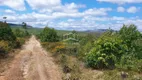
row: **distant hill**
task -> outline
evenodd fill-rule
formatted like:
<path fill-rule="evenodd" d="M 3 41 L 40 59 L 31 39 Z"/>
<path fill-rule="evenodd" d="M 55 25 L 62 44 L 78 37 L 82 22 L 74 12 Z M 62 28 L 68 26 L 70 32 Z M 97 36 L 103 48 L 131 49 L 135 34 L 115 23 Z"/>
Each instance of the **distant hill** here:
<path fill-rule="evenodd" d="M 10 26 L 11 27 L 22 27 L 22 24 L 18 24 L 8 23 Z M 32 28 L 32 26 L 28 25 L 27 24 L 27 28 Z"/>
<path fill-rule="evenodd" d="M 88 30 L 84 32 L 105 32 L 109 30 L 110 29 L 96 29 L 94 30 Z M 113 29 L 112 31 L 114 31 Z"/>

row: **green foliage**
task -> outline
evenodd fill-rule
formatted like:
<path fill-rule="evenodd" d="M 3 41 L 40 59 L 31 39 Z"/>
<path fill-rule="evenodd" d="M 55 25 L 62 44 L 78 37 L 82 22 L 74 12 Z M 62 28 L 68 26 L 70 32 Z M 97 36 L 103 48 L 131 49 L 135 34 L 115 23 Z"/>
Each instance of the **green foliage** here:
<path fill-rule="evenodd" d="M 15 46 L 15 44 L 16 38 L 11 29 L 7 23 L 0 22 L 0 56 L 4 56 L 5 55 L 10 51 L 11 51 L 11 48 L 12 50 Z"/>
<path fill-rule="evenodd" d="M 27 38 L 20 38 L 18 37 L 15 44 L 15 48 L 19 48 L 25 43 L 26 39 Z"/>
<path fill-rule="evenodd" d="M 47 27 L 46 26 L 42 32 L 41 32 L 40 36 L 40 40 L 43 42 L 56 42 L 60 39 L 59 38 L 56 31 L 53 29 Z"/>
<path fill-rule="evenodd" d="M 95 43 L 92 50 L 87 54 L 86 55 L 86 61 L 88 66 L 95 68 L 110 68 L 115 67 L 127 70 L 131 70 L 140 71 L 141 69 L 136 68 L 136 67 L 140 61 L 139 59 L 142 59 L 142 40 L 141 33 L 138 31 L 136 26 L 134 25 L 126 26 L 125 24 L 120 30 L 118 33 L 113 32 L 109 31 L 104 33 Z"/>
<path fill-rule="evenodd" d="M 23 27 L 22 25 L 23 29 L 27 29 L 27 24 L 24 22 L 22 22 Z"/>
<path fill-rule="evenodd" d="M 11 49 L 11 47 L 10 47 L 8 42 L 6 41 L 1 40 L 0 43 L 0 55 L 2 55 L 9 52 Z"/>
<path fill-rule="evenodd" d="M 124 26 L 120 29 L 119 33 L 124 42 L 131 48 L 132 46 L 133 48 L 132 42 L 136 40 L 141 38 L 141 33 L 138 31 L 136 26 L 134 25 L 129 25 L 131 26 L 122 25 Z"/>
<path fill-rule="evenodd" d="M 17 40 L 16 39 L 16 38 L 11 29 L 7 23 L 0 22 L 0 40 L 13 41 Z"/>
<path fill-rule="evenodd" d="M 123 70 L 127 70 L 125 71 L 129 70 L 127 71 L 132 70 L 138 72 L 142 72 L 142 65 L 141 64 L 142 60 L 138 60 L 137 58 L 133 57 L 131 56 L 133 55 L 123 55 L 121 59 L 119 65 L 118 63 L 117 68 L 119 68 Z"/>
<path fill-rule="evenodd" d="M 140 45 L 142 45 L 141 41 L 142 43 L 141 37 L 142 39 L 141 35 L 142 34 L 138 31 L 136 26 L 135 25 L 131 25 L 129 26 L 123 25 L 123 26 L 119 32 L 119 36 L 120 34 L 122 41 L 123 39 L 124 44 L 126 44 L 128 46 L 129 50 L 129 54 L 131 54 L 136 57 L 139 58 L 141 58 L 142 59 L 141 55 L 142 55 L 141 49 L 142 51 L 142 46 Z"/>
<path fill-rule="evenodd" d="M 30 36 L 30 35 L 27 30 L 23 30 L 18 28 L 14 30 L 13 31 L 14 35 L 17 37 L 25 37 Z"/>
<path fill-rule="evenodd" d="M 96 38 L 97 34 L 93 34 L 89 33 L 85 36 L 83 37 L 81 37 L 80 42 L 81 47 L 82 46 L 86 45 L 86 43 L 90 42 L 94 42 Z"/>
<path fill-rule="evenodd" d="M 96 41 L 95 41 L 93 49 L 87 54 L 86 61 L 88 66 L 95 68 L 111 68 L 115 67 L 115 63 L 120 60 L 122 55 L 126 53 L 127 49 L 127 47 L 119 37 L 115 35 L 106 34 L 104 35 Z"/>
<path fill-rule="evenodd" d="M 24 37 L 29 35 L 30 34 L 26 31 L 23 31 L 19 29 L 17 29 L 13 31 L 12 30 L 7 23 L 0 22 L 0 57 L 2 55 L 3 56 L 10 52 L 12 49 L 21 47 L 22 45 L 25 41 L 26 40 L 21 38 L 26 38 Z"/>
<path fill-rule="evenodd" d="M 134 56 L 139 59 L 142 59 L 142 39 L 138 39 L 138 40 L 133 41 L 132 45 L 134 46 L 133 50 L 134 48 Z"/>
<path fill-rule="evenodd" d="M 93 46 L 95 39 L 96 41 L 96 36 L 98 36 L 98 34 L 94 34 L 88 33 L 87 35 L 82 37 L 78 40 L 81 40 L 79 42 L 80 46 L 78 54 L 78 57 L 79 59 L 84 61 L 85 59 L 86 53 L 90 53 L 88 52 L 93 48 L 94 44 Z"/>

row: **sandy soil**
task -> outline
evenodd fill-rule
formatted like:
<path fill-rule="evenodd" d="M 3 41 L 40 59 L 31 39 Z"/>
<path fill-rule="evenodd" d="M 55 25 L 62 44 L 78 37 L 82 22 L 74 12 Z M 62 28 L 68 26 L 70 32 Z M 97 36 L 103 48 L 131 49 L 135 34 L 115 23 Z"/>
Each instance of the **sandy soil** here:
<path fill-rule="evenodd" d="M 53 59 L 41 46 L 39 42 L 39 40 L 38 42 L 34 36 L 33 35 L 27 43 L 26 41 L 26 43 L 23 47 L 23 48 L 18 55 L 16 55 L 14 59 L 11 64 L 10 63 L 9 69 L 2 73 L 2 76 L 0 76 L 0 80 L 61 80 L 61 74 L 59 70 L 57 65 L 55 63 L 54 65 Z"/>

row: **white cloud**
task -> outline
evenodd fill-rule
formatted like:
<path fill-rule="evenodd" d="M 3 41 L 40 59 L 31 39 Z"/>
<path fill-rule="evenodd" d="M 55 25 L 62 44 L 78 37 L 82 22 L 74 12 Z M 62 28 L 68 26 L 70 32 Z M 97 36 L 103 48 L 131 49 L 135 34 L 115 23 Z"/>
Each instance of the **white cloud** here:
<path fill-rule="evenodd" d="M 136 6 L 133 6 L 127 9 L 128 14 L 129 13 L 134 13 L 138 12 L 140 8 L 134 7 Z"/>
<path fill-rule="evenodd" d="M 65 19 L 72 18 L 81 18 L 87 16 L 103 16 L 107 15 L 107 12 L 112 10 L 110 9 L 112 8 L 95 8 L 93 9 L 89 9 L 83 12 L 80 12 L 78 11 L 70 13 L 62 11 L 58 12 L 52 12 L 47 14 L 45 13 L 35 13 L 35 12 L 24 14 L 17 14 L 13 11 L 11 10 L 5 10 L 5 12 L 10 13 L 14 13 L 16 14 L 10 15 L 12 14 L 6 14 L 2 16 L 7 16 L 7 20 L 10 21 L 14 20 L 12 21 L 15 22 L 13 21 L 21 22 L 25 21 L 23 22 L 30 22 L 35 21 L 33 22 L 40 21 L 48 21 L 46 20 L 50 21 L 60 19 L 67 18 Z"/>
<path fill-rule="evenodd" d="M 75 18 L 77 17 L 68 18 L 64 18 L 67 20 L 64 20 L 61 16 L 58 20 L 57 16 L 49 15 L 38 13 L 32 12 L 34 13 L 22 14 L 8 15 L 8 14 L 3 15 L 3 16 L 7 16 L 7 22 L 18 23 L 20 23 L 24 21 L 25 22 L 35 27 L 43 27 L 47 26 L 47 24 L 51 27 L 53 28 L 65 30 L 78 30 L 82 31 L 84 30 L 101 29 L 108 29 L 110 27 L 112 29 L 113 29 L 117 30 L 121 28 L 123 24 L 133 24 L 137 25 L 139 29 L 142 29 L 140 26 L 142 25 L 142 19 L 141 19 L 138 17 L 132 17 L 128 18 L 115 16 L 111 17 L 105 16 L 94 16 L 90 15 L 86 16 L 83 16 L 77 19 Z M 2 17 L 1 15 L 0 18 L 2 18 Z M 18 16 L 20 17 L 17 17 Z M 1 20 L 3 19 L 0 19 Z"/>
<path fill-rule="evenodd" d="M 57 6 L 61 5 L 61 0 L 26 0 L 28 3 L 32 8 L 33 9 L 42 9 L 45 8 L 43 9 L 47 8 L 51 8 L 53 6 Z"/>
<path fill-rule="evenodd" d="M 86 6 L 87 5 L 79 4 L 72 3 L 68 3 L 64 5 L 53 6 L 49 8 L 47 8 L 47 7 L 39 10 L 40 13 L 51 13 L 56 12 L 63 13 L 61 12 L 68 13 L 77 13 L 79 8 L 85 8 Z"/>
<path fill-rule="evenodd" d="M 117 12 L 125 12 L 125 8 L 123 7 L 118 7 L 117 10 Z"/>
<path fill-rule="evenodd" d="M 6 14 L 15 14 L 16 12 L 12 10 L 8 9 L 4 11 Z"/>
<path fill-rule="evenodd" d="M 0 6 L 7 6 L 13 9 L 22 11 L 26 9 L 25 8 L 24 0 L 1 0 L 0 2 Z"/>
<path fill-rule="evenodd" d="M 66 21 L 71 22 L 76 21 L 73 19 L 69 19 Z"/>
<path fill-rule="evenodd" d="M 84 12 L 85 15 L 107 15 L 107 12 L 113 10 L 110 8 L 102 8 L 96 9 L 98 8 L 92 8 L 94 9 L 89 9 L 85 11 Z"/>
<path fill-rule="evenodd" d="M 9 9 L 2 11 L 7 14 L 0 15 L 0 20 L 2 20 L 2 17 L 5 16 L 7 17 L 7 22 L 18 23 L 25 22 L 35 27 L 43 27 L 47 26 L 47 24 L 51 27 L 58 29 L 71 30 L 89 30 L 103 28 L 103 29 L 107 29 L 110 27 L 113 29 L 120 29 L 120 28 L 124 23 L 128 24 L 133 23 L 137 25 L 139 29 L 142 24 L 142 20 L 138 17 L 128 18 L 124 17 L 112 16 L 107 16 L 108 14 L 108 12 L 112 11 L 112 8 L 94 8 L 86 9 L 83 11 L 79 11 L 80 8 L 84 8 L 87 6 L 83 4 L 69 3 L 63 4 L 62 5 L 61 0 L 25 0 L 31 7 L 33 9 L 38 12 L 27 13 L 19 14 L 14 11 L 17 10 L 24 10 L 25 8 L 24 4 L 24 0 L 13 0 L 16 5 L 12 6 L 12 5 L 9 6 L 10 3 L 8 3 L 12 1 L 8 0 L 0 0 L 0 6 L 8 6 L 13 9 Z M 128 9 L 126 9 L 123 7 L 118 7 L 117 10 L 119 12 L 124 12 L 126 11 L 130 13 L 134 13 L 138 12 L 140 8 L 138 8 L 133 6 Z M 123 0 L 112 0 L 113 3 L 131 3 L 132 0 L 127 0 L 129 1 Z M 110 0 L 97 0 L 100 1 L 112 1 Z M 15 1 L 19 2 L 18 5 Z M 22 5 L 22 6 L 19 5 L 23 4 Z M 14 15 L 11 15 L 12 14 Z"/>
<path fill-rule="evenodd" d="M 142 0 L 98 0 L 96 1 L 102 2 L 106 2 L 119 4 L 132 3 L 142 3 Z"/>
<path fill-rule="evenodd" d="M 126 19 L 124 17 L 120 17 L 114 16 L 110 19 L 116 21 L 114 20 L 122 21 Z"/>

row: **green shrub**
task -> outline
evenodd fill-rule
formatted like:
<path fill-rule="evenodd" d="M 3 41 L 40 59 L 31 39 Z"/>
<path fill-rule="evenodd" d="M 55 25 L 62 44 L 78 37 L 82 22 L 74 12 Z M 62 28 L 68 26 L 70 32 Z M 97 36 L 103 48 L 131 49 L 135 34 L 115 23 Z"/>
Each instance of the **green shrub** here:
<path fill-rule="evenodd" d="M 122 55 L 126 53 L 127 51 L 127 47 L 119 37 L 115 35 L 109 35 L 111 34 L 107 35 L 106 34 L 104 35 L 96 41 L 95 41 L 93 49 L 85 56 L 87 56 L 86 59 L 87 65 L 94 68 L 111 68 L 115 67 L 116 62 L 120 60 Z"/>
<path fill-rule="evenodd" d="M 136 47 L 133 45 L 132 46 L 133 41 L 137 40 L 141 38 L 141 33 L 138 31 L 136 26 L 132 24 L 133 25 L 128 26 L 126 25 L 122 25 L 124 26 L 120 29 L 119 33 L 121 37 L 121 38 L 124 42 L 126 45 L 127 43 L 127 47 L 128 45 L 130 50 L 132 50 L 132 48 Z"/>
<path fill-rule="evenodd" d="M 134 57 L 136 57 L 138 59 L 142 59 L 142 39 L 138 39 L 138 40 L 133 41 L 132 45 L 135 47 L 133 47 L 133 51 L 134 55 L 133 53 Z"/>
<path fill-rule="evenodd" d="M 27 30 L 23 30 L 18 28 L 14 30 L 13 31 L 14 35 L 17 37 L 23 38 L 26 37 L 30 36 L 29 32 Z"/>
<path fill-rule="evenodd" d="M 44 29 L 40 34 L 40 40 L 43 42 L 55 42 L 59 41 L 59 38 L 56 31 L 53 29 L 45 27 Z"/>
<path fill-rule="evenodd" d="M 6 41 L 2 41 L 4 40 L 0 41 L 0 55 L 3 55 L 8 53 L 11 49 L 11 47 L 10 47 L 8 42 Z"/>
<path fill-rule="evenodd" d="M 0 40 L 13 41 L 17 40 L 16 39 L 16 38 L 11 29 L 7 23 L 0 22 Z"/>
<path fill-rule="evenodd" d="M 15 45 L 16 43 L 15 48 L 18 48 L 22 46 L 25 42 L 25 38 L 17 38 L 16 42 Z"/>
<path fill-rule="evenodd" d="M 136 58 L 130 54 L 128 55 L 129 54 L 125 55 L 127 54 L 123 55 L 121 59 L 119 64 L 117 64 L 117 68 L 125 71 L 135 71 L 141 73 L 142 71 L 142 63 L 141 65 L 142 61 L 141 59 L 138 59 Z"/>
<path fill-rule="evenodd" d="M 93 47 L 93 42 L 88 41 L 86 44 L 87 45 L 82 45 L 81 47 L 81 44 L 79 50 L 78 55 L 77 55 L 80 60 L 85 60 L 86 53 L 90 53 L 89 52 Z"/>

